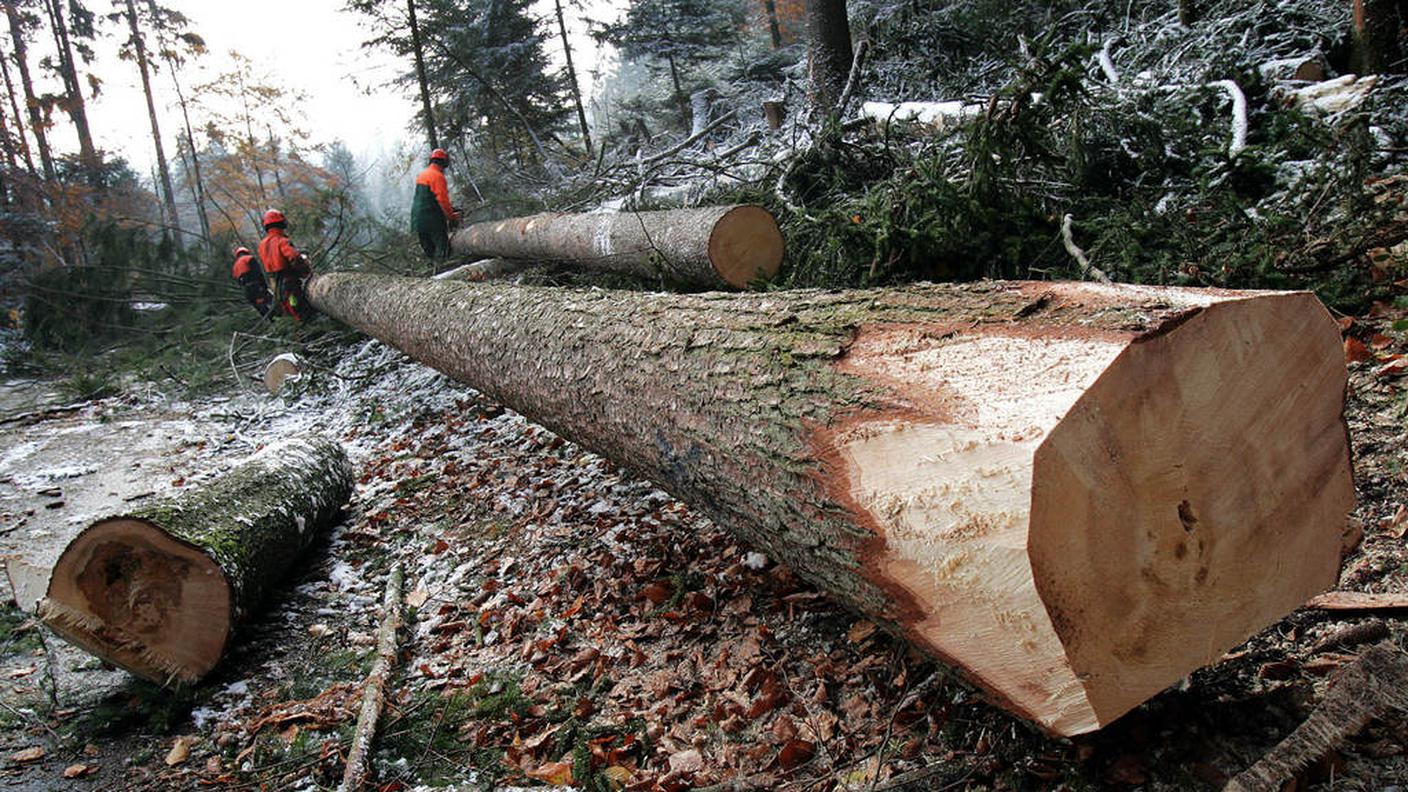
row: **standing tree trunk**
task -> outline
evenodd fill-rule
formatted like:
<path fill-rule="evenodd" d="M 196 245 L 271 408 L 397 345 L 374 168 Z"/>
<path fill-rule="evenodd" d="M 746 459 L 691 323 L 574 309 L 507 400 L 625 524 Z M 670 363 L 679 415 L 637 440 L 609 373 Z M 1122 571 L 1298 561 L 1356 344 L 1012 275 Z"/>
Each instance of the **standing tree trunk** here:
<path fill-rule="evenodd" d="M 207 205 L 207 199 L 201 171 L 199 156 L 195 143 L 187 103 L 172 61 L 168 60 L 168 67 L 181 109 L 186 137 L 186 145 L 189 155 L 196 207 L 204 241 L 208 244 L 212 243 Z"/>
<path fill-rule="evenodd" d="M 31 76 L 28 66 L 27 49 L 23 33 L 23 28 L 15 3 L 7 0 L 4 5 L 8 20 L 15 51 L 15 60 L 20 76 L 30 123 L 31 131 L 35 138 L 45 179 L 51 182 L 55 180 L 56 176 L 52 155 L 47 139 L 46 126 L 40 110 L 40 104 L 34 92 Z"/>
<path fill-rule="evenodd" d="M 428 142 L 432 150 L 440 147 L 425 69 L 424 56 L 416 12 L 415 0 L 407 0 L 408 17 L 417 78 Z"/>
<path fill-rule="evenodd" d="M 1385 73 L 1395 71 L 1400 67 L 1401 53 L 1398 46 L 1398 40 L 1402 23 L 1399 19 L 1399 0 L 1353 0 L 1353 20 L 1351 60 L 1351 68 L 1361 74 Z"/>
<path fill-rule="evenodd" d="M 849 74 L 853 53 L 845 0 L 806 0 L 805 7 L 808 35 L 808 69 L 809 95 L 815 108 L 832 108 L 838 103 Z"/>
<path fill-rule="evenodd" d="M 588 159 L 593 156 L 593 150 L 589 127 L 586 117 L 572 55 L 572 50 L 568 36 L 562 6 L 561 0 L 554 0 L 557 20 L 565 54 L 567 75 L 569 80 L 580 127 Z"/>
<path fill-rule="evenodd" d="M 179 240 L 181 229 L 179 216 L 176 206 L 172 181 L 162 139 L 149 73 L 145 44 L 139 28 L 134 0 L 126 0 L 128 22 L 146 101 L 160 180 L 168 219 Z"/>
<path fill-rule="evenodd" d="M 776 49 L 781 48 L 783 43 L 777 13 L 775 0 L 764 0 L 765 10 L 769 26 L 770 35 L 773 48 Z"/>
<path fill-rule="evenodd" d="M 235 626 L 285 580 L 285 573 L 319 530 L 330 525 L 354 489 L 353 472 L 340 445 L 316 438 L 272 445 L 212 483 L 190 489 L 170 501 L 96 521 L 71 542 L 57 561 L 39 611 L 44 622 L 67 640 L 108 661 L 155 682 L 195 683 L 221 659 Z"/>
<path fill-rule="evenodd" d="M 1195 0 L 1178 0 L 1179 22 L 1185 26 L 1192 26 L 1197 20 L 1197 10 L 1195 4 Z"/>
<path fill-rule="evenodd" d="M 1342 406 L 1346 375 L 1338 327 L 1314 295 L 1058 283 L 926 285 L 890 290 L 683 295 L 535 288 L 338 273 L 314 277 L 308 288 L 312 304 L 665 488 L 844 603 L 895 628 L 915 645 L 961 668 L 1005 707 L 1063 736 L 1098 729 L 1271 623 L 1337 579 L 1342 529 L 1354 499 Z"/>
<path fill-rule="evenodd" d="M 755 279 L 775 277 L 783 260 L 784 243 L 775 219 L 766 209 L 751 204 L 611 214 L 544 214 L 474 224 L 456 233 L 450 241 L 454 252 L 486 258 L 501 258 L 546 263 L 566 263 L 586 269 L 645 277 L 663 277 L 677 282 L 709 288 L 744 288 Z"/>
<path fill-rule="evenodd" d="M 86 104 L 62 7 L 63 0 L 45 0 L 58 52 L 58 65 L 65 87 L 65 107 L 76 130 L 80 149 L 79 158 L 85 167 L 92 170 L 100 165 L 86 113 Z"/>
<path fill-rule="evenodd" d="M 9 57 L 0 52 L 0 72 L 3 76 L 3 81 L 14 121 L 19 149 L 22 154 L 26 169 L 30 176 L 37 179 L 38 175 L 25 131 L 25 119 L 19 108 L 18 94 L 12 81 L 7 61 Z"/>

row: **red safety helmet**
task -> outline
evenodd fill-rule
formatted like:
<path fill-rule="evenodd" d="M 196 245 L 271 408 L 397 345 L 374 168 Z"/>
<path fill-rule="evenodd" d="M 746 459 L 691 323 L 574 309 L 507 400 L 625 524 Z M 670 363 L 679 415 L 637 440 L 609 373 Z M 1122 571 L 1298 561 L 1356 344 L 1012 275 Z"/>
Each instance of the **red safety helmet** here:
<path fill-rule="evenodd" d="M 241 246 L 236 246 L 233 251 L 232 255 L 237 258 L 244 255 L 251 255 L 251 251 L 247 247 Z"/>
<path fill-rule="evenodd" d="M 430 161 L 442 160 L 443 161 L 448 162 L 449 158 L 448 154 L 444 149 L 438 148 L 432 151 L 430 155 Z"/>
<path fill-rule="evenodd" d="M 276 209 L 270 209 L 263 214 L 262 225 L 266 229 L 276 224 L 286 222 L 284 214 L 280 211 Z"/>

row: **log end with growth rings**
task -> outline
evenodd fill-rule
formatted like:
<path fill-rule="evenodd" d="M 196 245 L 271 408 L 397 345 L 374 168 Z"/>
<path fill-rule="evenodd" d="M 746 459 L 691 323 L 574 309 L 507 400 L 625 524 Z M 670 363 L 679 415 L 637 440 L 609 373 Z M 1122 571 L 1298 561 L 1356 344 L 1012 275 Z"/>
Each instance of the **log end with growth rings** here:
<path fill-rule="evenodd" d="M 172 537 L 146 520 L 122 517 L 96 522 L 69 544 L 55 566 L 47 596 L 39 604 L 40 617 L 63 638 L 142 677 L 160 684 L 196 682 L 214 667 L 220 659 L 231 630 L 231 589 L 223 571 L 204 551 Z"/>
<path fill-rule="evenodd" d="M 718 219 L 710 232 L 707 248 L 709 260 L 720 277 L 731 286 L 742 289 L 755 280 L 774 278 L 780 269 L 784 254 L 784 241 L 774 216 L 764 208 L 756 205 L 740 205 L 730 209 Z"/>
<path fill-rule="evenodd" d="M 1080 322 L 863 327 L 837 368 L 884 386 L 901 408 L 863 412 L 819 436 L 834 477 L 829 489 L 876 537 L 861 556 L 866 575 L 899 603 L 891 618 L 911 640 L 965 670 L 1001 704 L 1061 735 L 1097 730 L 1277 620 L 1335 581 L 1342 528 L 1354 499 L 1342 406 L 1346 375 L 1336 326 L 1318 300 L 1306 293 L 1218 293 L 1169 290 L 1156 294 L 1172 317 L 1153 326 L 1131 314 L 1131 331 L 1097 329 Z M 1034 303 L 1081 317 L 1120 309 L 1121 300 L 1153 294 L 1142 287 L 1054 284 Z"/>

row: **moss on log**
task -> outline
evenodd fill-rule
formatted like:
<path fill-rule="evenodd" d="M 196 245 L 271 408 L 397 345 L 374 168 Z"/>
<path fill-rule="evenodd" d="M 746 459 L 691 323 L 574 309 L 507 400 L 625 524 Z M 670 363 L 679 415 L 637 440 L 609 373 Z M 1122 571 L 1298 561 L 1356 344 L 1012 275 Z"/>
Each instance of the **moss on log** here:
<path fill-rule="evenodd" d="M 264 601 L 319 530 L 329 526 L 354 490 L 352 469 L 341 447 L 326 438 L 293 439 L 267 447 L 226 474 L 162 502 L 96 521 L 69 543 L 56 564 L 38 613 L 58 635 L 102 658 L 151 681 L 193 683 L 210 671 L 223 655 L 236 624 Z"/>

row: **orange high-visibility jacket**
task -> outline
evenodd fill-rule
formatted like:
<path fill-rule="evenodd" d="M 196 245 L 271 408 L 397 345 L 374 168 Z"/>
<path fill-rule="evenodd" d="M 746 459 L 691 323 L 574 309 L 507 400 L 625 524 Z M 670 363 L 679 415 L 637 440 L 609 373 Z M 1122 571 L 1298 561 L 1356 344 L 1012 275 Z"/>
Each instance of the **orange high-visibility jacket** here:
<path fill-rule="evenodd" d="M 423 187 L 429 190 L 443 215 L 447 223 L 458 219 L 449 195 L 447 181 L 442 168 L 436 164 L 429 164 L 416 178 L 417 193 Z"/>
<path fill-rule="evenodd" d="M 242 281 L 252 274 L 257 274 L 262 281 L 263 275 L 259 270 L 253 255 L 249 254 L 244 254 L 235 259 L 232 269 L 232 278 L 237 281 Z"/>
<path fill-rule="evenodd" d="M 259 244 L 259 257 L 267 273 L 275 275 L 287 269 L 301 270 L 303 266 L 300 262 L 300 252 L 287 237 L 283 229 L 277 228 L 267 229 L 266 235 Z"/>

